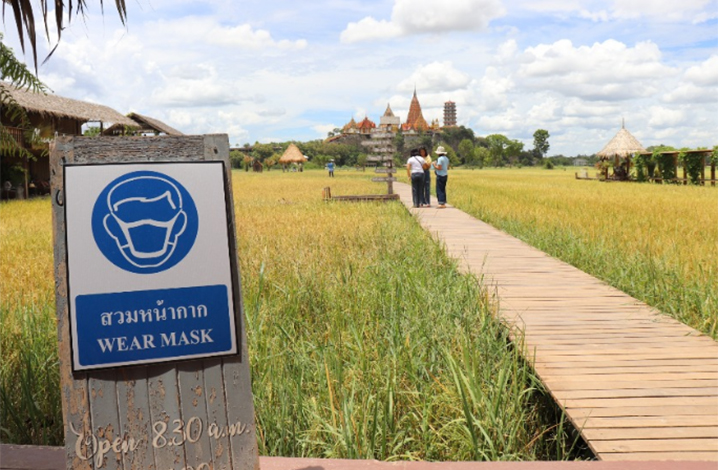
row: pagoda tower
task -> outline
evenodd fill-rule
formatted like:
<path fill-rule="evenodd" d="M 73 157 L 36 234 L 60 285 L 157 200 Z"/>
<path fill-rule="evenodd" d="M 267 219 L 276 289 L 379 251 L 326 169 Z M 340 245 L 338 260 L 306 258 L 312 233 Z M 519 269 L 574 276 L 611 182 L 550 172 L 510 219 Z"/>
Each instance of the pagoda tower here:
<path fill-rule="evenodd" d="M 426 131 L 429 127 L 423 116 L 420 104 L 419 103 L 415 88 L 413 97 L 410 106 L 407 118 L 406 123 L 402 125 L 402 130 Z"/>
<path fill-rule="evenodd" d="M 455 102 L 451 101 L 444 102 L 444 126 L 449 127 L 456 126 L 457 123 L 456 118 L 456 106 Z"/>

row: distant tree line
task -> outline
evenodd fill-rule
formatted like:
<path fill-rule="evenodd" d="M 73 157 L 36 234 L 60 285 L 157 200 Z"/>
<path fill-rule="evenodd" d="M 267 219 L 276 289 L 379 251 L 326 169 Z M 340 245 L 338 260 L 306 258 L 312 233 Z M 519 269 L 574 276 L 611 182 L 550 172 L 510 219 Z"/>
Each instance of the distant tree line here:
<path fill-rule="evenodd" d="M 485 137 L 476 136 L 472 129 L 462 126 L 443 128 L 440 132 L 409 135 L 400 132 L 395 135 L 392 142 L 395 152 L 395 161 L 399 164 L 403 164 L 408 156 L 410 149 L 423 146 L 432 151 L 441 145 L 446 150 L 452 166 L 489 167 L 542 165 L 546 161 L 550 160 L 553 165 L 573 165 L 573 159 L 559 155 L 547 159 L 546 155 L 549 149 L 549 131 L 542 129 L 535 130 L 533 149 L 525 149 L 524 143 L 501 134 L 492 134 Z M 367 156 L 367 148 L 360 143 L 365 139 L 358 135 L 349 135 L 337 141 L 319 140 L 304 142 L 263 143 L 245 144 L 246 151 L 236 150 L 231 153 L 232 166 L 248 168 L 255 161 L 259 161 L 266 167 L 274 167 L 290 143 L 294 143 L 309 159 L 306 168 L 323 167 L 332 158 L 338 166 L 365 165 Z M 330 137 L 337 133 L 331 132 Z"/>

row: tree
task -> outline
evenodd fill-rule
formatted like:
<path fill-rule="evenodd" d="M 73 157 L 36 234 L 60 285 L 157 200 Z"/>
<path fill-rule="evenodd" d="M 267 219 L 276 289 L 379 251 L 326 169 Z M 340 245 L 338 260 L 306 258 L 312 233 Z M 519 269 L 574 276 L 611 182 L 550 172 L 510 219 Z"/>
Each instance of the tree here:
<path fill-rule="evenodd" d="M 405 139 L 403 134 L 400 130 L 399 132 L 397 132 L 393 139 L 393 144 L 396 151 L 396 154 L 400 155 L 404 153 L 405 147 Z"/>
<path fill-rule="evenodd" d="M 510 140 L 506 136 L 499 134 L 493 134 L 486 137 L 490 158 L 489 163 L 494 166 L 502 166 L 508 162 L 507 150 L 510 144 Z"/>
<path fill-rule="evenodd" d="M 458 154 L 460 159 L 465 163 L 471 163 L 473 157 L 474 145 L 471 139 L 463 139 L 458 146 Z"/>
<path fill-rule="evenodd" d="M 39 93 L 45 93 L 46 89 L 44 85 L 25 65 L 16 58 L 13 51 L 2 42 L 3 37 L 0 32 L 0 77 L 10 82 L 11 86 Z M 24 130 L 26 140 L 32 141 L 33 133 L 29 118 L 23 107 L 19 105 L 13 97 L 10 90 L 4 82 L 0 81 L 0 105 L 11 123 L 17 127 Z M 22 147 L 18 143 L 5 126 L 0 124 L 0 152 L 24 158 L 35 159 L 34 155 Z"/>
<path fill-rule="evenodd" d="M 461 141 L 467 139 L 474 143 L 476 139 L 473 130 L 464 126 L 459 126 L 457 127 L 444 127 L 438 137 L 438 139 L 446 143 L 453 148 L 457 149 Z"/>
<path fill-rule="evenodd" d="M 487 165 L 490 159 L 490 153 L 488 149 L 484 147 L 480 146 L 475 146 L 473 154 L 472 163 L 482 168 Z"/>
<path fill-rule="evenodd" d="M 536 158 L 541 159 L 546 155 L 550 147 L 548 140 L 549 136 L 549 131 L 542 129 L 538 129 L 533 133 L 534 141 L 534 146 L 533 153 Z"/>
<path fill-rule="evenodd" d="M 461 164 L 461 161 L 454 150 L 451 146 L 444 142 L 440 142 L 437 147 L 442 145 L 447 153 L 446 155 L 449 160 L 451 166 L 454 167 Z M 435 153 L 435 148 L 434 151 Z"/>
<path fill-rule="evenodd" d="M 261 144 L 256 142 L 253 148 L 251 155 L 255 158 L 262 162 L 266 159 L 271 157 L 275 152 L 274 148 L 274 144 Z"/>

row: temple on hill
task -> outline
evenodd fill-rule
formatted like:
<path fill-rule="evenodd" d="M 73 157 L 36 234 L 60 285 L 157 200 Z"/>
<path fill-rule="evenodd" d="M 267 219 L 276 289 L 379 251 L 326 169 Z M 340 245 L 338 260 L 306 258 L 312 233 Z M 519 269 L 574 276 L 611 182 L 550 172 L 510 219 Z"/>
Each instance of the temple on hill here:
<path fill-rule="evenodd" d="M 400 131 L 407 135 L 417 135 L 423 132 L 437 132 L 442 128 L 439 119 L 434 119 L 429 125 L 424 117 L 422 111 L 415 89 L 414 91 L 406 121 L 402 124 L 400 118 L 394 114 L 389 103 L 384 113 L 380 118 L 378 126 L 366 116 L 359 124 L 352 118 L 342 129 L 341 135 L 333 137 L 332 140 L 336 140 L 343 136 L 358 134 L 367 135 L 382 134 L 381 138 L 385 138 L 385 133 L 395 134 Z M 453 123 L 444 125 L 455 125 L 455 117 Z"/>
<path fill-rule="evenodd" d="M 340 134 L 331 136 L 328 140 L 330 142 L 357 141 L 366 148 L 367 160 L 375 162 L 380 161 L 396 153 L 394 138 L 398 133 L 403 134 L 407 140 L 407 146 L 410 142 L 417 143 L 422 135 L 427 134 L 431 135 L 442 130 L 438 119 L 434 119 L 429 126 L 423 115 L 416 91 L 414 90 L 406 122 L 402 124 L 400 117 L 395 115 L 388 103 L 384 113 L 380 118 L 378 126 L 366 116 L 363 120 L 357 123 L 353 117 L 342 129 Z"/>
<path fill-rule="evenodd" d="M 401 127 L 403 132 L 412 131 L 420 132 L 428 130 L 429 126 L 423 116 L 422 110 L 417 97 L 416 90 L 414 92 L 406 122 Z"/>

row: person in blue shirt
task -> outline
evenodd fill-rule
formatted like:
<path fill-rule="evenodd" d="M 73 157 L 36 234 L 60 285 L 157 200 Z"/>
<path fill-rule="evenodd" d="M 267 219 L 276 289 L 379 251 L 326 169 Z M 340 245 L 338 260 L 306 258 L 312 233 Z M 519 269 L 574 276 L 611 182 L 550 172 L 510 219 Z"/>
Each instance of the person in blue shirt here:
<path fill-rule="evenodd" d="M 448 160 L 447 153 L 443 146 L 439 146 L 435 152 L 439 157 L 432 164 L 435 170 L 436 178 L 436 191 L 438 203 L 438 208 L 442 209 L 446 207 L 447 198 L 446 193 L 446 186 L 448 178 L 449 158 Z"/>
<path fill-rule="evenodd" d="M 334 172 L 335 164 L 333 159 L 331 159 L 327 164 L 327 166 L 329 177 L 334 177 Z"/>

